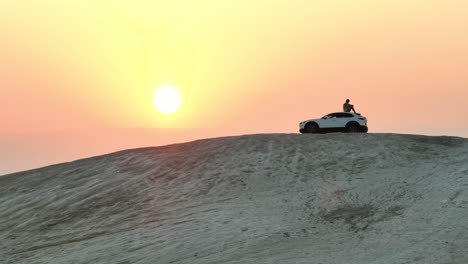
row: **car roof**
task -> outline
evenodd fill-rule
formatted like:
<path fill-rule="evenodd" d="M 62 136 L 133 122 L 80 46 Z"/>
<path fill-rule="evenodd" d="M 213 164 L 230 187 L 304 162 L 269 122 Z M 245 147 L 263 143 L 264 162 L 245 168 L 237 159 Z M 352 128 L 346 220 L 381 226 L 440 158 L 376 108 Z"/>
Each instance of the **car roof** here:
<path fill-rule="evenodd" d="M 359 115 L 354 113 L 348 112 L 333 112 L 325 115 L 336 114 L 344 114 L 342 113 L 346 114 Z"/>

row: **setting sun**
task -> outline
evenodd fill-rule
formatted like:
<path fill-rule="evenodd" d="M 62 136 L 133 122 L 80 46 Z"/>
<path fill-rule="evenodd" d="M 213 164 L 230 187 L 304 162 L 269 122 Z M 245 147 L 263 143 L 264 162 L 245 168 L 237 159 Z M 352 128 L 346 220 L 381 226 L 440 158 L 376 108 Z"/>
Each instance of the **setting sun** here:
<path fill-rule="evenodd" d="M 154 104 L 157 110 L 165 114 L 170 114 L 176 112 L 180 106 L 181 100 L 179 91 L 175 88 L 168 86 L 167 86 L 159 88 L 155 93 L 154 96 Z"/>

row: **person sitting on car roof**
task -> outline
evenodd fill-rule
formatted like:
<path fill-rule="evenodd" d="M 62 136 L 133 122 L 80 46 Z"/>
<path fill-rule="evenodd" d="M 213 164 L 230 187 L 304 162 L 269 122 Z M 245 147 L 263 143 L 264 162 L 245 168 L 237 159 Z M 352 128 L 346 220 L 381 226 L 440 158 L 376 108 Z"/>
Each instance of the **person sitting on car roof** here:
<path fill-rule="evenodd" d="M 348 99 L 346 99 L 346 103 L 343 104 L 343 111 L 345 112 L 349 112 L 353 111 L 355 114 L 356 112 L 353 105 L 349 103 L 351 101 Z"/>

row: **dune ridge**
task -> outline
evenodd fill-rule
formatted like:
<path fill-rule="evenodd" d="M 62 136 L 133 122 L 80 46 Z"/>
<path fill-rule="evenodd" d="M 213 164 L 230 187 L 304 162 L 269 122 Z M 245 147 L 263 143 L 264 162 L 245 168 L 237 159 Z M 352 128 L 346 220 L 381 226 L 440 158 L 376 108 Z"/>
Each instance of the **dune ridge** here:
<path fill-rule="evenodd" d="M 439 263 L 456 264 L 468 263 L 468 154 L 468 139 L 453 137 L 437 137 L 395 134 L 337 134 L 321 135 L 265 134 L 207 139 L 166 146 L 127 150 L 0 177 L 0 263 L 7 263 L 298 263 Z"/>

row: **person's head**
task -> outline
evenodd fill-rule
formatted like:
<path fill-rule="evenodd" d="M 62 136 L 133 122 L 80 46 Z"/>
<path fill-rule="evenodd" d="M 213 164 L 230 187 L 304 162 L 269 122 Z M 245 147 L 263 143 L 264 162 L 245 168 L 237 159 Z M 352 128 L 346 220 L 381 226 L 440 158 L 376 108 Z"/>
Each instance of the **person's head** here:
<path fill-rule="evenodd" d="M 349 103 L 351 101 L 348 99 L 346 99 L 346 103 Z"/>

